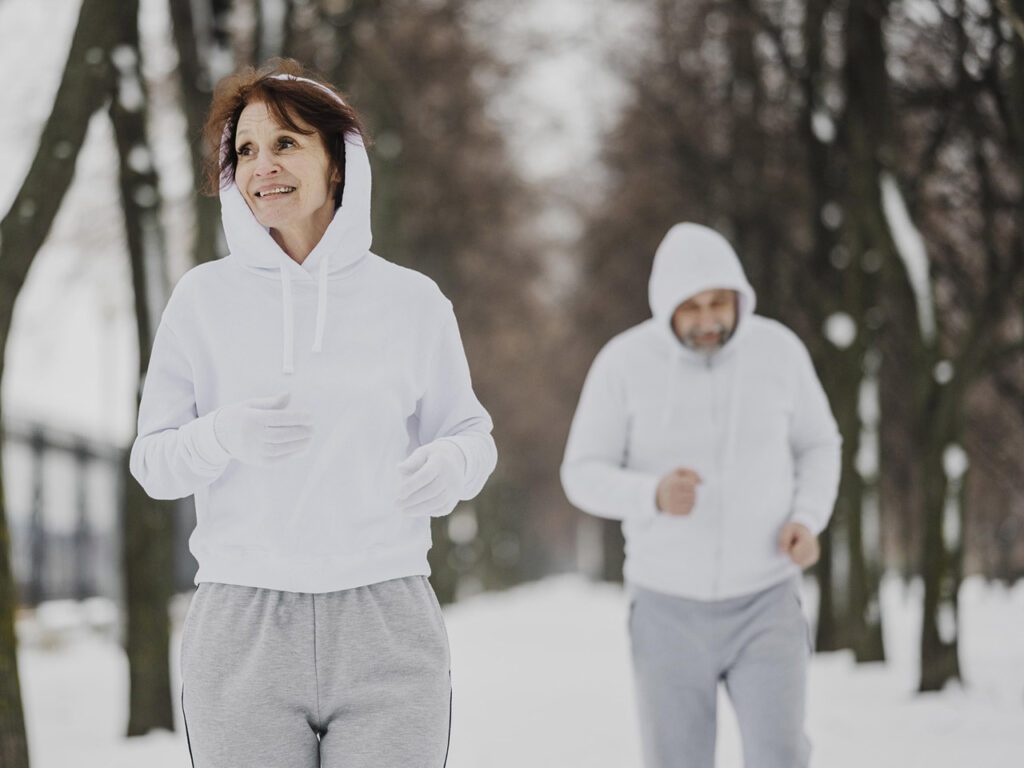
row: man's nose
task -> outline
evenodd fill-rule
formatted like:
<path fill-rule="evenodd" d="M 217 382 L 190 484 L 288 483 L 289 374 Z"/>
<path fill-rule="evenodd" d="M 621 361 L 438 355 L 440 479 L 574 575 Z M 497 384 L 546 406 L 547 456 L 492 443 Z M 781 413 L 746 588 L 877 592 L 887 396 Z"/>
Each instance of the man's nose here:
<path fill-rule="evenodd" d="M 712 328 L 713 326 L 717 325 L 717 319 L 714 311 L 710 308 L 700 308 L 698 318 L 698 323 L 701 328 L 706 329 Z"/>

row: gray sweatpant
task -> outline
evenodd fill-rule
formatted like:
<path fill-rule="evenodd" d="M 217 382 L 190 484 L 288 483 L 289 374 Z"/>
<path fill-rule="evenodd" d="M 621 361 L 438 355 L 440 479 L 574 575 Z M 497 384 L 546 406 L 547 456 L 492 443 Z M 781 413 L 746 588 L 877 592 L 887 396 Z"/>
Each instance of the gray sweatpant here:
<path fill-rule="evenodd" d="M 713 768 L 715 760 L 717 686 L 723 680 L 736 713 L 741 734 L 746 768 L 805 768 L 811 747 L 803 731 L 807 661 L 812 647 L 809 628 L 801 610 L 798 580 L 789 579 L 758 593 L 719 601 L 691 600 L 632 586 L 629 627 L 645 766 L 649 768 Z"/>
<path fill-rule="evenodd" d="M 181 656 L 183 711 L 193 766 L 202 768 L 442 768 L 447 756 L 451 708 L 448 640 L 437 600 L 426 577 L 414 576 L 331 593 L 307 594 L 202 582 L 190 605 L 183 630 Z"/>

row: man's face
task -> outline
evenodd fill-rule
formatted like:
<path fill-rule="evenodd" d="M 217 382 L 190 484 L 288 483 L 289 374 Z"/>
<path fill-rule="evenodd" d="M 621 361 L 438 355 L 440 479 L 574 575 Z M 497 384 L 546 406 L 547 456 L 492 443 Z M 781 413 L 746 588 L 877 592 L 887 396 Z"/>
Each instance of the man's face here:
<path fill-rule="evenodd" d="M 721 348 L 729 339 L 736 327 L 737 315 L 737 300 L 735 291 L 726 289 L 711 289 L 695 295 L 684 302 L 676 309 L 672 319 L 673 329 L 682 343 L 693 350 L 710 354 Z"/>

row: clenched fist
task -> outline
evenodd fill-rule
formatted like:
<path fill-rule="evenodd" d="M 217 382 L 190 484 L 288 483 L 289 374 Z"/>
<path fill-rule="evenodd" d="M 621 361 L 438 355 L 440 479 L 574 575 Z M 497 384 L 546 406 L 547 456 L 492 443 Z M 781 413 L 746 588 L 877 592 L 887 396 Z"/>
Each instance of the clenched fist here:
<path fill-rule="evenodd" d="M 779 540 L 780 549 L 790 557 L 792 561 L 803 569 L 815 564 L 820 556 L 820 548 L 818 539 L 810 530 L 800 523 L 788 522 L 783 527 L 780 533 Z"/>
<path fill-rule="evenodd" d="M 679 516 L 689 515 L 692 511 L 696 500 L 696 486 L 702 482 L 701 478 L 695 471 L 685 468 L 677 468 L 662 478 L 658 486 L 656 496 L 657 506 L 660 511 L 670 515 Z"/>

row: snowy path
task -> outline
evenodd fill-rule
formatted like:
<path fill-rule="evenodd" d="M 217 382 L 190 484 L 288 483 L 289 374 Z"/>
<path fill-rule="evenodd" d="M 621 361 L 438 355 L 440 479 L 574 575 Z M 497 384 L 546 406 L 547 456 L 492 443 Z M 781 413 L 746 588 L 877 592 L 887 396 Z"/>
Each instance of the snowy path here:
<path fill-rule="evenodd" d="M 450 768 L 626 768 L 639 765 L 624 621 L 626 603 L 620 588 L 590 584 L 574 577 L 559 577 L 502 593 L 477 596 L 446 610 L 454 664 L 455 701 Z M 813 765 L 828 768 L 905 768 L 922 764 L 934 768 L 1010 768 L 1024 765 L 1024 583 L 1010 591 L 971 580 L 964 588 L 964 666 L 971 685 L 924 697 L 913 695 L 916 598 L 895 581 L 887 583 L 883 598 L 891 663 L 858 668 L 846 653 L 817 655 L 811 670 L 808 730 L 814 744 Z M 183 735 L 162 733 L 128 741 L 120 738 L 125 716 L 126 661 L 115 643 L 82 630 L 50 649 L 34 642 L 23 649 L 20 658 L 34 768 L 179 768 L 190 765 Z M 723 699 L 718 768 L 742 766 L 735 723 Z M 19 629 L 27 640 L 39 627 L 26 621 Z"/>

